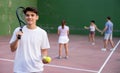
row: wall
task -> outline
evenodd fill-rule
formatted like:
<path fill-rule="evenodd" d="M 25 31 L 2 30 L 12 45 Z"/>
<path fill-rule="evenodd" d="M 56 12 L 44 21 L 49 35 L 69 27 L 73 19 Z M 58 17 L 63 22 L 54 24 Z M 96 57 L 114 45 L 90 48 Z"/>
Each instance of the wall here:
<path fill-rule="evenodd" d="M 45 29 L 50 33 L 56 33 L 57 31 L 57 27 L 61 24 L 61 20 L 64 19 L 66 20 L 67 24 L 70 28 L 70 33 L 73 34 L 88 34 L 88 30 L 84 30 L 83 26 L 89 26 L 91 20 L 95 20 L 96 22 L 96 26 L 97 24 L 98 28 L 103 29 L 104 27 L 105 21 L 106 23 L 106 18 L 107 16 L 111 16 L 112 20 L 114 24 L 114 36 L 120 36 L 120 13 L 119 15 L 120 11 L 120 0 L 38 0 L 38 8 L 40 12 L 40 20 L 38 22 L 41 27 Z M 99 35 L 101 34 L 97 32 L 98 36 Z"/>
<path fill-rule="evenodd" d="M 20 6 L 25 6 L 23 7 L 30 6 L 37 7 L 37 0 L 0 0 L 0 35 L 7 35 L 12 34 L 13 30 L 18 26 L 19 26 L 18 20 L 17 20 L 15 12 L 16 12 L 16 8 Z"/>

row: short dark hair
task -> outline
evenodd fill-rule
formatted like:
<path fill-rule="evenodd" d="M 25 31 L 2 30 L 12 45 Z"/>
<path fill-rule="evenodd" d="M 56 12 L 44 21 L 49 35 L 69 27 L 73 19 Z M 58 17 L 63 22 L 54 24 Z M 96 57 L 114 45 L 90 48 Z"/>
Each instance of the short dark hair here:
<path fill-rule="evenodd" d="M 93 23 L 95 23 L 95 21 L 93 20 L 90 21 Z"/>
<path fill-rule="evenodd" d="M 38 15 L 38 10 L 36 8 L 32 7 L 26 7 L 23 11 L 25 15 L 27 12 L 27 11 L 31 11 Z"/>
<path fill-rule="evenodd" d="M 106 18 L 109 20 L 111 20 L 111 17 L 109 16 Z"/>

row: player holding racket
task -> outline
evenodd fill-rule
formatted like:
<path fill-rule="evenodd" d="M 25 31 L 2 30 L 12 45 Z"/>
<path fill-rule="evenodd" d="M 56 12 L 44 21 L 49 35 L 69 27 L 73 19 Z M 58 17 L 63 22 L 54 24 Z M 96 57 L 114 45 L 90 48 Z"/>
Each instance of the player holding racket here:
<path fill-rule="evenodd" d="M 58 28 L 58 33 L 59 37 L 58 41 L 59 45 L 59 57 L 57 58 L 61 59 L 62 57 L 62 47 L 66 48 L 65 49 L 65 52 L 66 56 L 65 57 L 67 60 L 68 56 L 68 47 L 69 37 L 68 39 L 69 32 L 69 28 L 70 27 L 66 26 L 66 24 L 65 20 L 62 20 L 62 22 L 60 26 Z"/>
<path fill-rule="evenodd" d="M 92 45 L 95 45 L 95 30 L 99 31 L 100 33 L 101 31 L 101 30 L 97 28 L 97 27 L 94 20 L 92 20 L 89 27 L 84 26 L 85 29 L 89 29 L 90 33 L 89 34 L 89 41 L 92 41 Z"/>
<path fill-rule="evenodd" d="M 47 51 L 48 48 L 50 48 L 48 37 L 46 31 L 42 29 L 36 25 L 36 21 L 38 20 L 39 16 L 38 17 L 38 12 L 35 8 L 31 7 L 28 7 L 23 10 L 23 11 L 25 15 L 25 19 L 27 24 L 22 28 L 22 32 L 18 30 L 20 29 L 20 27 L 16 28 L 14 32 L 10 41 L 10 47 L 12 52 L 15 52 L 16 50 L 16 54 L 14 62 L 14 73 L 42 73 L 43 69 L 43 65 L 44 65 L 42 61 L 41 55 L 42 57 L 42 55 L 47 56 L 48 52 Z M 18 37 L 16 36 L 21 35 L 21 39 L 16 38 Z"/>

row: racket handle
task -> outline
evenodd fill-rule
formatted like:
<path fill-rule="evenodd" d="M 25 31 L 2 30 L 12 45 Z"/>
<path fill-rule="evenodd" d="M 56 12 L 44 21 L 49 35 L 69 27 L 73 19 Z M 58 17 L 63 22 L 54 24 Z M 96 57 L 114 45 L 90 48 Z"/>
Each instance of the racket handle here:
<path fill-rule="evenodd" d="M 17 38 L 20 39 L 21 39 L 21 35 L 18 35 Z"/>
<path fill-rule="evenodd" d="M 17 38 L 20 39 L 21 39 L 21 35 L 18 35 Z M 22 28 L 20 30 L 22 33 Z"/>

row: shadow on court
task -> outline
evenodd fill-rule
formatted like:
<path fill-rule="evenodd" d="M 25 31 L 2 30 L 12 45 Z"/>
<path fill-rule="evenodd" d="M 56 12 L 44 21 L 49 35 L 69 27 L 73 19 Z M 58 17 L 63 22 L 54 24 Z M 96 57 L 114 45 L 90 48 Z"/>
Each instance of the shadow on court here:
<path fill-rule="evenodd" d="M 96 39 L 96 43 L 93 46 L 91 42 L 88 42 L 88 36 L 74 35 L 70 35 L 69 50 L 69 58 L 67 59 L 64 58 L 65 55 L 64 52 L 64 47 L 62 52 L 63 58 L 61 59 L 59 59 L 57 58 L 58 54 L 58 42 L 57 44 L 58 36 L 55 34 L 50 34 L 48 35 L 51 47 L 48 51 L 49 51 L 49 56 L 53 57 L 52 58 L 52 62 L 50 64 L 46 64 L 44 68 L 45 68 L 44 73 L 97 73 L 100 69 L 104 63 L 106 59 L 107 59 L 111 52 L 112 51 L 108 50 L 105 52 L 101 51 L 101 49 L 103 46 L 103 36 L 99 37 L 97 35 Z M 0 39 L 0 73 L 13 73 L 13 67 L 14 61 L 13 63 L 15 53 L 10 52 L 9 43 L 10 36 L 1 36 Z M 120 52 L 120 45 L 118 45 L 116 49 L 103 68 L 101 72 L 102 73 L 120 73 L 120 56 L 119 58 Z M 113 39 L 116 45 L 117 44 L 119 40 L 119 38 L 113 38 Z M 109 44 L 108 46 L 109 50 L 111 47 Z"/>

